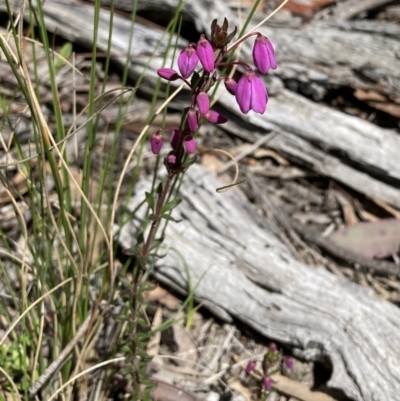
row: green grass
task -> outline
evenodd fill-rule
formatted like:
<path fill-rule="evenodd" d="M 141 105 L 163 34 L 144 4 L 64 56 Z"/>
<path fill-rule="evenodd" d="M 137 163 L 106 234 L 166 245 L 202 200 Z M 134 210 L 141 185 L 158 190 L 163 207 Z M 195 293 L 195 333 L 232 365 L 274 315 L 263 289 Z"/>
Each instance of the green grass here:
<path fill-rule="evenodd" d="M 149 275 L 155 259 L 152 253 L 133 254 L 120 269 L 116 260 L 117 245 L 114 236 L 114 223 L 121 225 L 133 216 L 118 206 L 128 201 L 135 188 L 143 161 L 143 152 L 150 124 L 156 115 L 162 114 L 165 122 L 168 102 L 180 89 L 171 94 L 171 87 L 166 88 L 166 102 L 157 109 L 155 104 L 160 98 L 161 82 L 156 83 L 149 106 L 147 124 L 137 139 L 119 173 L 114 173 L 120 161 L 118 145 L 129 105 L 136 100 L 137 90 L 141 85 L 149 64 L 145 67 L 134 88 L 128 86 L 129 57 L 121 71 L 121 88 L 106 92 L 112 58 L 113 13 L 114 5 L 112 1 L 108 44 L 101 79 L 96 75 L 100 1 L 94 1 L 94 28 L 89 71 L 79 71 L 74 64 L 76 57 L 71 43 L 66 42 L 59 48 L 53 48 L 51 36 L 46 28 L 45 14 L 40 1 L 35 9 L 31 8 L 24 23 L 21 16 L 12 12 L 10 3 L 6 0 L 10 25 L 0 36 L 0 49 L 17 83 L 12 92 L 0 92 L 0 128 L 10 132 L 9 140 L 1 138 L 5 156 L 1 162 L 0 179 L 3 186 L 0 196 L 0 206 L 7 203 L 17 234 L 12 237 L 7 229 L 0 229 L 0 305 L 1 325 L 8 327 L 8 331 L 0 332 L 0 399 L 28 400 L 30 391 L 35 393 L 36 400 L 72 400 L 79 394 L 89 394 L 89 373 L 104 367 L 91 383 L 90 394 L 97 394 L 100 399 L 105 399 L 114 365 L 120 364 L 126 378 L 131 379 L 133 384 L 131 399 L 139 399 L 139 384 L 144 384 L 149 391 L 153 385 L 145 378 L 146 348 L 147 342 L 154 332 L 173 325 L 173 318 L 152 331 L 142 312 L 144 308 L 142 294 L 148 287 Z M 74 122 L 69 129 L 65 126 L 58 77 L 67 68 L 71 77 L 85 74 L 89 85 L 85 108 L 73 104 Z M 100 159 L 96 150 L 101 112 L 112 103 L 118 104 L 118 116 L 112 134 L 110 150 Z M 102 355 L 98 355 L 96 345 L 102 332 L 105 318 L 117 298 L 124 303 L 118 317 L 120 324 L 112 341 Z M 182 0 L 165 31 L 168 47 L 164 61 L 176 57 L 177 45 L 174 39 L 180 30 L 180 12 L 184 4 Z M 81 169 L 68 159 L 67 142 L 74 141 L 79 129 L 85 129 Z M 33 134 L 31 142 L 26 143 L 14 132 L 19 122 L 14 119 L 15 108 L 30 121 Z M 192 322 L 194 307 L 194 292 L 188 275 L 188 297 L 178 314 L 186 310 L 188 328 Z M 43 112 L 43 73 L 48 76 L 47 84 L 53 116 L 50 120 Z M 180 175 L 175 177 L 166 198 L 171 208 L 175 205 L 182 179 Z M 156 172 L 163 164 L 157 159 L 152 180 L 151 196 L 155 196 L 159 185 Z M 132 43 L 136 17 L 136 0 L 131 15 L 128 42 Z M 151 224 L 149 209 L 142 231 Z M 128 177 L 130 182 L 122 197 L 122 184 Z M 168 223 L 166 218 L 158 231 L 162 236 Z M 19 177 L 19 186 L 12 186 L 12 177 Z M 38 379 L 50 369 L 51 373 L 47 380 Z M 138 288 L 133 290 L 132 277 L 138 279 Z M 128 169 L 133 159 L 135 168 L 128 176 Z M 82 115 L 86 119 L 83 124 L 77 122 Z M 140 399 L 149 399 L 146 390 Z"/>

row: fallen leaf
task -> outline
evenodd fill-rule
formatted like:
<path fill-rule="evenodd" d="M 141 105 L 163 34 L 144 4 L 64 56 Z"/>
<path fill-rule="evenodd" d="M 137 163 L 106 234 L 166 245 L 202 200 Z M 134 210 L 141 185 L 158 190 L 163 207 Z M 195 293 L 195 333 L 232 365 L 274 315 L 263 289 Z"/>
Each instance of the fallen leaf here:
<path fill-rule="evenodd" d="M 170 310 L 178 310 L 180 306 L 180 301 L 166 290 L 158 286 L 153 290 L 144 292 L 143 296 L 145 300 L 150 301 L 155 301 L 163 305 Z"/>
<path fill-rule="evenodd" d="M 197 359 L 197 349 L 196 345 L 192 339 L 190 335 L 181 323 L 173 324 L 173 332 L 174 340 L 178 348 L 177 354 L 185 361 L 189 361 L 191 366 Z"/>
<path fill-rule="evenodd" d="M 147 352 L 149 356 L 153 356 L 158 355 L 160 346 L 161 335 L 161 331 L 157 331 L 153 336 L 148 342 L 147 347 Z M 154 329 L 159 326 L 162 322 L 162 307 L 158 304 L 153 320 L 152 325 L 152 329 Z"/>
<path fill-rule="evenodd" d="M 376 222 L 361 222 L 349 227 L 340 229 L 330 235 L 330 239 L 339 246 L 352 252 L 370 258 L 384 258 L 398 252 L 400 247 L 400 219 L 384 219 Z"/>
<path fill-rule="evenodd" d="M 230 377 L 227 382 L 229 388 L 239 393 L 247 401 L 252 401 L 253 399 L 253 394 L 251 390 L 247 387 L 244 386 L 238 378 L 234 377 Z"/>

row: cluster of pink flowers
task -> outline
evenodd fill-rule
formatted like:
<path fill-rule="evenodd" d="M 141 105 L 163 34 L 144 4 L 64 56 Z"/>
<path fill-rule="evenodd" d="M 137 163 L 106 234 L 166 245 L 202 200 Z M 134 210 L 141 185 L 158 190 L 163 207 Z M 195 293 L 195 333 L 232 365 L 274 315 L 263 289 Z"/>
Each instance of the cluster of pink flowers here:
<path fill-rule="evenodd" d="M 223 80 L 227 91 L 235 97 L 242 113 L 246 114 L 251 110 L 261 114 L 265 112 L 268 99 L 267 91 L 262 80 L 249 64 L 241 62 L 228 62 L 224 61 L 231 51 L 241 42 L 254 35 L 256 36 L 253 51 L 253 59 L 255 67 L 263 74 L 267 73 L 270 68 L 275 69 L 277 65 L 272 44 L 266 37 L 257 32 L 247 35 L 228 50 L 228 45 L 236 34 L 237 29 L 228 34 L 228 23 L 226 19 L 221 27 L 215 19 L 211 24 L 211 41 L 207 40 L 202 33 L 197 43 L 192 43 L 179 54 L 178 61 L 179 73 L 171 68 L 162 68 L 157 71 L 159 76 L 169 81 L 182 80 L 191 88 L 191 102 L 189 107 L 184 110 L 181 126 L 172 131 L 170 142 L 172 149 L 165 161 L 168 171 L 179 171 L 183 154 L 183 149 L 190 154 L 194 153 L 196 146 L 195 135 L 201 122 L 205 120 L 213 124 L 221 124 L 228 120 L 216 111 L 210 109 L 210 100 L 207 93 L 216 82 Z M 246 70 L 237 82 L 233 79 L 228 77 L 217 77 L 217 67 L 233 66 L 235 64 L 243 66 Z M 153 153 L 158 154 L 163 144 L 162 130 L 160 130 L 151 137 L 151 145 Z M 196 69 L 200 61 L 202 68 L 201 75 Z"/>
<path fill-rule="evenodd" d="M 283 362 L 288 370 L 292 370 L 294 367 L 294 360 L 289 356 L 282 355 L 282 354 L 278 349 L 276 343 L 269 343 L 266 354 L 264 356 L 262 363 L 262 369 L 263 373 L 261 383 L 261 391 L 268 392 L 272 389 L 273 385 L 273 381 L 271 375 L 277 372 L 279 370 L 275 367 L 279 362 Z M 250 374 L 257 366 L 257 362 L 255 360 L 251 360 L 247 365 L 245 369 L 246 374 Z"/>

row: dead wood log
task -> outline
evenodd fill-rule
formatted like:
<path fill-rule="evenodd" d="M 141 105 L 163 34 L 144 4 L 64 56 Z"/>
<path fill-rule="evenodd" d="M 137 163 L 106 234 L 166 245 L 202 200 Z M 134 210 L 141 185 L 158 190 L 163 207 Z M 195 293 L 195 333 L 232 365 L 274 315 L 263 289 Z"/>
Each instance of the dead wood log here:
<path fill-rule="evenodd" d="M 362 1 L 356 0 L 348 0 L 334 5 L 332 8 L 332 12 L 329 17 L 332 19 L 349 19 L 354 17 L 359 14 L 364 13 L 376 8 L 381 7 L 394 1 L 392 0 L 366 0 Z"/>
<path fill-rule="evenodd" d="M 289 21 L 271 21 L 258 30 L 272 39 L 276 49 L 279 65 L 276 75 L 286 79 L 295 79 L 308 86 L 307 90 L 318 100 L 326 93 L 327 89 L 340 86 L 376 91 L 399 100 L 400 76 L 400 41 L 400 27 L 395 24 L 373 21 L 341 21 L 341 19 L 349 18 L 364 10 L 388 3 L 388 0 L 375 0 L 363 1 L 353 0 L 338 4 L 334 11 L 339 17 L 335 20 L 317 20 L 305 25 Z M 231 12 L 228 3 L 220 1 L 201 0 L 187 3 L 182 11 L 184 21 L 193 23 L 198 31 L 209 33 L 211 20 L 217 17 L 220 21 L 226 16 L 232 26 L 241 24 L 235 13 Z M 158 15 L 157 19 L 162 21 L 160 15 L 170 18 L 175 12 L 178 5 L 178 0 L 148 1 L 138 1 L 138 10 L 149 14 Z M 125 0 L 116 0 L 115 7 L 132 12 L 132 2 Z M 242 45 L 242 57 L 251 60 L 251 41 Z M 103 0 L 103 4 L 109 4 L 110 0 Z"/>
<path fill-rule="evenodd" d="M 258 214 L 238 190 L 232 190 L 219 195 L 214 190 L 223 184 L 203 168 L 195 165 L 189 169 L 181 190 L 182 203 L 173 213 L 174 217 L 184 219 L 181 223 L 168 225 L 165 244 L 167 256 L 156 263 L 155 274 L 158 279 L 185 293 L 190 283 L 197 300 L 226 321 L 239 320 L 264 335 L 292 347 L 296 355 L 311 361 L 331 362 L 333 368 L 328 388 L 341 390 L 350 398 L 362 401 L 400 400 L 400 361 L 397 356 L 400 348 L 400 334 L 398 330 L 400 311 L 397 307 L 374 296 L 372 291 L 335 276 L 326 271 L 307 266 L 295 260 L 285 246 L 269 231 Z M 123 230 L 119 241 L 125 246 L 131 246 L 136 231 L 134 223 L 129 223 Z M 133 209 L 144 197 L 138 187 L 138 194 L 129 207 Z"/>

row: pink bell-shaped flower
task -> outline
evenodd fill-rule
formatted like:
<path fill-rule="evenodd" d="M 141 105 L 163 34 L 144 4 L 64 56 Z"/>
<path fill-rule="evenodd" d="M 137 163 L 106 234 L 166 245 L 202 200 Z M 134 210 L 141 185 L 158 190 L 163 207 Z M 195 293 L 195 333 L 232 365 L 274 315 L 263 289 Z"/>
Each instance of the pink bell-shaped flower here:
<path fill-rule="evenodd" d="M 191 135 L 187 135 L 184 139 L 184 146 L 187 152 L 187 153 L 192 154 L 195 152 L 196 146 L 196 142 L 195 138 Z"/>
<path fill-rule="evenodd" d="M 293 370 L 294 366 L 294 359 L 292 357 L 288 356 L 284 356 L 283 359 L 284 362 L 287 368 L 287 369 L 292 370 Z"/>
<path fill-rule="evenodd" d="M 179 78 L 179 74 L 173 69 L 169 68 L 161 68 L 157 70 L 157 74 L 162 78 L 163 78 L 169 81 L 174 81 L 178 79 Z"/>
<path fill-rule="evenodd" d="M 259 70 L 262 74 L 266 74 L 270 68 L 275 69 L 277 68 L 277 65 L 275 57 L 274 49 L 272 43 L 264 35 L 258 34 L 255 40 L 253 50 L 253 60 L 255 65 Z"/>
<path fill-rule="evenodd" d="M 200 92 L 197 96 L 196 101 L 201 115 L 205 115 L 209 110 L 210 106 L 210 101 L 208 96 L 207 93 L 203 92 Z"/>
<path fill-rule="evenodd" d="M 253 71 L 246 71 L 242 76 L 239 81 L 237 86 L 236 97 L 237 102 L 243 114 L 247 114 L 251 110 L 257 113 L 263 114 L 265 112 L 268 99 L 268 94 L 263 82 L 257 74 Z"/>
<path fill-rule="evenodd" d="M 256 361 L 252 360 L 253 361 L 249 361 L 245 369 L 246 374 L 249 374 L 255 369 L 256 365 Z"/>
<path fill-rule="evenodd" d="M 272 380 L 269 376 L 265 376 L 263 380 L 263 386 L 267 391 L 271 390 L 272 386 Z"/>
<path fill-rule="evenodd" d="M 199 59 L 196 51 L 193 47 L 189 46 L 181 52 L 178 58 L 178 64 L 179 70 L 181 74 L 184 78 L 187 78 L 191 76 L 198 64 Z"/>
<path fill-rule="evenodd" d="M 213 49 L 210 43 L 207 39 L 205 39 L 204 35 L 201 35 L 201 37 L 198 43 L 196 48 L 199 59 L 205 71 L 210 73 L 214 70 L 215 62 Z"/>
<path fill-rule="evenodd" d="M 204 116 L 204 118 L 208 121 L 213 124 L 222 124 L 227 122 L 228 120 L 227 118 L 215 111 L 211 110 L 209 110 Z"/>
<path fill-rule="evenodd" d="M 163 143 L 163 138 L 159 131 L 156 132 L 156 133 L 152 135 L 151 140 L 151 147 L 153 154 L 157 154 L 156 155 L 160 153 Z"/>
<path fill-rule="evenodd" d="M 188 111 L 187 116 L 187 121 L 189 129 L 192 132 L 196 132 L 198 129 L 198 121 L 197 112 L 192 108 Z"/>
<path fill-rule="evenodd" d="M 233 95 L 236 95 L 237 87 L 237 83 L 234 79 L 227 77 L 226 77 L 224 81 L 225 86 L 228 92 Z"/>

